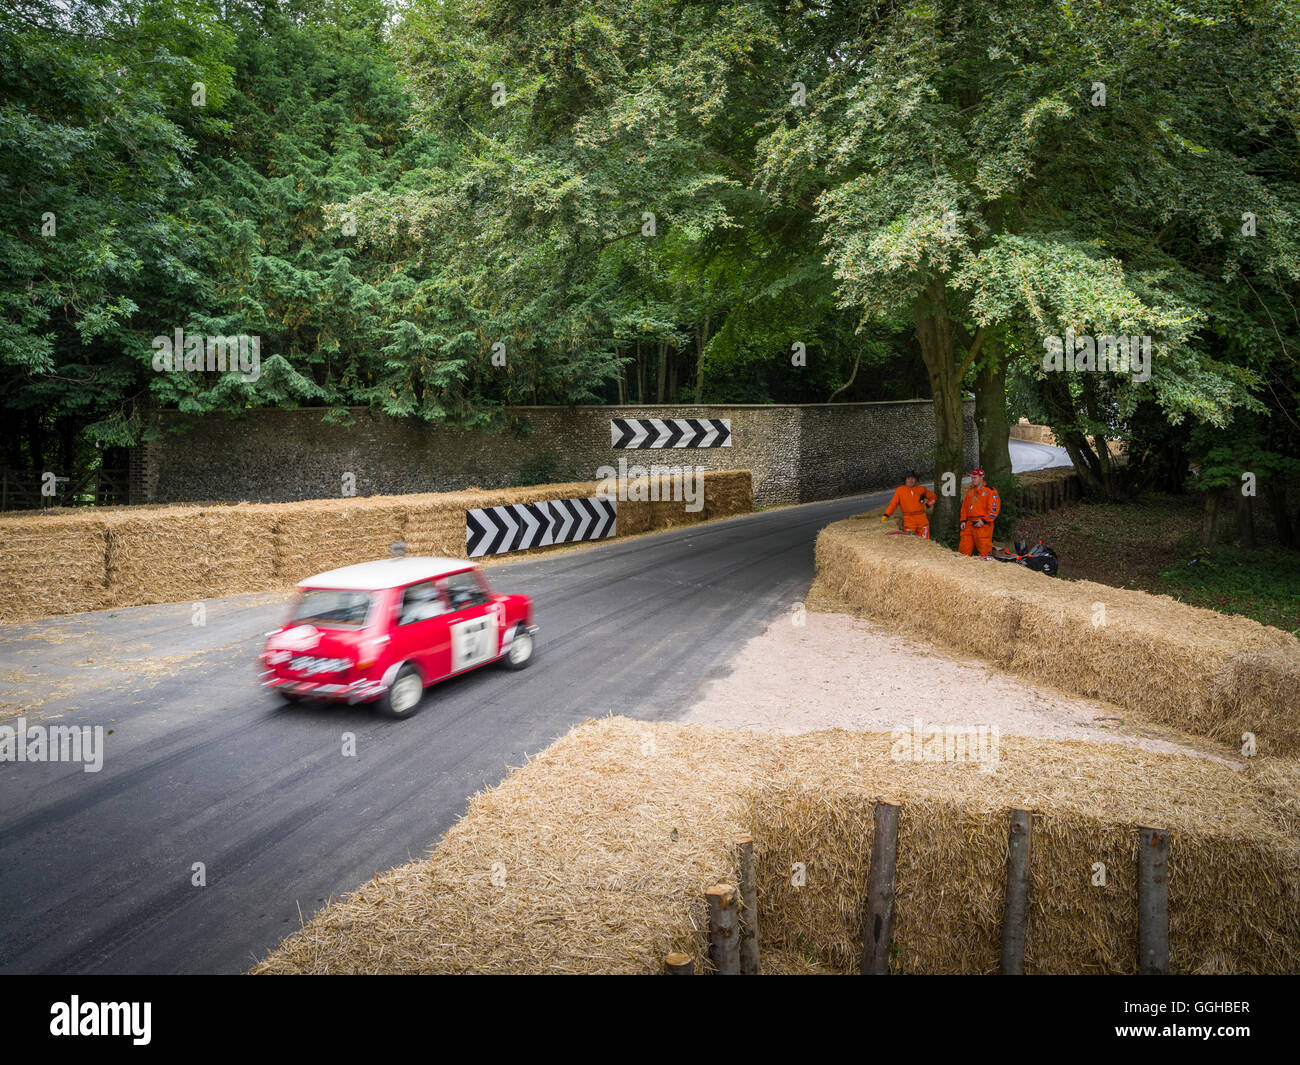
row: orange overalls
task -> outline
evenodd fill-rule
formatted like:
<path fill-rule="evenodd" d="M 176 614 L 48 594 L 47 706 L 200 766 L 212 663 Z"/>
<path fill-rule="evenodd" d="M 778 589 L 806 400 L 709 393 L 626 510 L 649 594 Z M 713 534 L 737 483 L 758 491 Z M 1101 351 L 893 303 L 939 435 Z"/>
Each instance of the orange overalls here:
<path fill-rule="evenodd" d="M 926 539 L 931 535 L 926 508 L 927 503 L 932 505 L 938 499 L 933 492 L 919 484 L 912 487 L 902 485 L 898 487 L 885 511 L 886 516 L 891 515 L 896 508 L 900 508 L 903 518 L 904 529 Z"/>
<path fill-rule="evenodd" d="M 961 527 L 959 552 L 969 556 L 976 548 L 981 557 L 991 557 L 993 526 L 1000 509 L 1000 498 L 996 489 L 986 484 L 979 488 L 971 487 L 966 491 L 960 510 Z M 974 522 L 980 519 L 985 523 L 980 527 L 975 527 Z"/>

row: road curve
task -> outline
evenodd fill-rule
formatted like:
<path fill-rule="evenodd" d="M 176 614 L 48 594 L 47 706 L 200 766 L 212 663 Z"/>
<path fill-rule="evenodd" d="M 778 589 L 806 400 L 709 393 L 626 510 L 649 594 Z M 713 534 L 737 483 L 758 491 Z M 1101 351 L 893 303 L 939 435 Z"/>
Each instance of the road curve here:
<path fill-rule="evenodd" d="M 253 686 L 254 655 L 283 608 L 268 595 L 208 601 L 206 625 L 194 627 L 190 603 L 116 610 L 0 628 L 0 701 L 29 706 L 28 722 L 100 725 L 107 731 L 103 769 L 95 774 L 67 764 L 0 764 L 0 970 L 9 973 L 232 973 L 246 968 L 331 896 L 351 889 L 378 871 L 422 855 L 464 810 L 467 798 L 584 719 L 613 712 L 645 719 L 672 718 L 688 708 L 702 683 L 723 671 L 733 649 L 801 599 L 813 575 L 813 544 L 822 526 L 887 500 L 888 492 L 781 509 L 491 568 L 495 587 L 533 595 L 541 628 L 536 662 L 520 674 L 489 667 L 430 689 L 424 710 L 410 721 L 386 722 L 363 708 L 283 707 Z M 1059 464 L 1042 445 L 1011 441 L 1017 469 Z M 342 755 L 344 733 L 355 734 L 356 756 Z M 195 863 L 203 863 L 206 885 L 195 886 Z"/>

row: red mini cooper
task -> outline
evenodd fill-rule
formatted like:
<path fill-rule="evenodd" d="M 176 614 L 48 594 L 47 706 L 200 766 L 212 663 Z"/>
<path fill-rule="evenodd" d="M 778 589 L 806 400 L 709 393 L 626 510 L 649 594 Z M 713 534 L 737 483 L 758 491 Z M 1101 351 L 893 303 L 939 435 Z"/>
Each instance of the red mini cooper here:
<path fill-rule="evenodd" d="M 260 659 L 264 668 L 259 681 L 288 701 L 316 698 L 354 703 L 374 702 L 379 713 L 404 719 L 418 712 L 427 685 L 498 660 L 510 669 L 523 669 L 532 660 L 536 630 L 530 596 L 495 594 L 477 564 L 458 558 L 396 558 L 359 564 L 319 574 L 302 582 L 287 622 L 269 635 Z"/>

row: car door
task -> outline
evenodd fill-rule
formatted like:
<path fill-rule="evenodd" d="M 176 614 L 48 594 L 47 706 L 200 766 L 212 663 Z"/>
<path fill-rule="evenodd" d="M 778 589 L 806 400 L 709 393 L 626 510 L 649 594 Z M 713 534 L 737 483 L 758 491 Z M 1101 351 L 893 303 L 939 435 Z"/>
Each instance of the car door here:
<path fill-rule="evenodd" d="M 499 614 L 491 596 L 477 578 L 473 569 L 442 578 L 443 591 L 449 604 L 450 672 L 455 673 L 478 666 L 495 658 L 499 648 Z"/>
<path fill-rule="evenodd" d="M 449 626 L 450 614 L 447 601 L 437 581 L 431 579 L 413 584 L 402 589 L 396 603 L 397 615 L 392 628 L 395 660 L 408 660 L 416 663 L 426 683 L 431 683 L 450 673 L 451 645 Z"/>

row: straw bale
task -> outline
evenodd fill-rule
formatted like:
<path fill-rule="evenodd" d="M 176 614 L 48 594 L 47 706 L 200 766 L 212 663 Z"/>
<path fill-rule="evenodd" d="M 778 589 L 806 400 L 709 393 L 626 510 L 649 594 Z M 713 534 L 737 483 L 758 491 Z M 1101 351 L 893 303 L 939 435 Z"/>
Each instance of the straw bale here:
<path fill-rule="evenodd" d="M 704 927 L 703 887 L 732 874 L 730 841 L 738 818 L 738 796 L 767 740 L 742 733 L 725 739 L 734 759 L 722 765 L 718 747 L 673 725 L 614 718 L 576 728 L 495 787 L 473 796 L 466 815 L 447 831 L 429 859 L 382 873 L 348 896 L 326 907 L 303 929 L 283 942 L 254 972 L 453 972 L 644 973 L 661 971 L 664 955 L 676 949 L 695 956 L 699 973 L 707 967 L 699 930 Z M 504 886 L 492 886 L 492 863 L 501 862 Z M 711 790 L 705 802 L 687 781 L 705 782 Z"/>
<path fill-rule="evenodd" d="M 753 512 L 753 480 L 751 470 L 710 470 L 704 474 L 705 488 L 704 520 L 708 520 Z"/>
<path fill-rule="evenodd" d="M 765 783 L 754 792 L 749 820 L 755 827 L 764 936 L 770 943 L 814 951 L 839 972 L 854 972 L 860 951 L 876 797 L 901 802 L 893 965 L 896 972 L 995 973 L 998 965 L 1009 809 L 1034 810 L 1030 906 L 1026 958 L 1027 972 L 1123 973 L 1136 971 L 1136 828 L 1143 825 L 1171 830 L 1171 964 L 1178 972 L 1289 972 L 1300 945 L 1300 903 L 1296 886 L 1300 849 L 1267 793 L 1219 762 L 1117 746 L 1003 737 L 998 771 L 987 775 L 970 763 L 894 761 L 887 735 L 818 734 L 786 751 L 786 781 Z M 789 883 L 791 862 L 806 864 L 807 886 L 796 890 Z M 1105 864 L 1106 886 L 1093 885 L 1097 862 Z"/>
<path fill-rule="evenodd" d="M 144 517 L 126 512 L 106 516 L 109 593 L 112 605 L 121 606 L 186 601 L 269 589 L 275 586 L 273 522 L 264 508 L 224 507 L 158 511 Z"/>
<path fill-rule="evenodd" d="M 274 511 L 274 557 L 276 574 L 286 581 L 297 582 L 317 573 L 352 564 L 389 557 L 392 544 L 405 538 L 406 506 L 380 498 L 347 499 L 317 500 L 272 505 L 266 509 Z"/>
<path fill-rule="evenodd" d="M 1276 813 L 1289 833 L 1300 840 L 1300 760 L 1288 758 L 1262 758 L 1251 762 L 1251 773 L 1254 784 L 1268 795 Z"/>
<path fill-rule="evenodd" d="M 889 536 L 874 518 L 880 510 L 828 526 L 818 537 L 816 597 L 829 597 L 911 633 L 931 637 L 960 652 L 983 656 L 1018 674 L 1076 694 L 1110 701 L 1182 730 L 1238 747 L 1245 731 L 1255 734 L 1261 754 L 1300 753 L 1300 639 L 1250 619 L 1193 607 L 1167 597 L 1086 582 L 1053 579 L 1018 566 L 980 562 L 913 537 Z M 1105 624 L 1099 624 L 1098 606 L 1105 607 Z"/>
<path fill-rule="evenodd" d="M 765 972 L 855 972 L 860 951 L 874 802 L 882 794 L 901 804 L 895 927 L 895 967 L 902 972 L 992 972 L 997 967 L 1009 809 L 1035 810 L 1028 972 L 1132 972 L 1136 956 L 1135 833 L 1141 824 L 1171 831 L 1171 963 L 1176 971 L 1289 972 L 1300 954 L 1300 845 L 1267 789 L 1219 762 L 1119 746 L 1005 737 L 996 773 L 982 773 L 973 763 L 896 761 L 891 735 L 835 731 L 780 737 L 703 726 L 609 718 L 577 727 L 496 787 L 481 792 L 426 859 L 384 873 L 319 912 L 252 971 L 257 972 L 659 972 L 666 952 L 683 950 L 705 968 L 703 889 L 711 883 L 734 880 L 735 838 L 750 833 L 755 842 Z M 1092 886 L 1094 862 L 1106 862 L 1107 886 Z M 806 886 L 791 885 L 791 865 L 806 865 Z M 492 887 L 492 862 L 502 862 L 506 883 Z"/>
<path fill-rule="evenodd" d="M 96 508 L 55 508 L 36 514 L 0 515 L 0 619 L 15 620 L 78 611 L 238 594 L 292 584 L 313 574 L 353 563 L 388 557 L 392 543 L 405 540 L 409 554 L 466 557 L 465 510 L 498 505 L 595 496 L 596 481 L 499 489 L 314 500 L 275 504 L 189 504 Z M 656 528 L 752 511 L 752 486 L 748 470 L 705 474 L 706 506 L 697 514 L 685 513 L 684 503 L 619 502 L 617 535 L 632 535 Z M 531 549 L 531 553 L 567 549 L 562 546 Z"/>
<path fill-rule="evenodd" d="M 40 617 L 50 613 L 75 613 L 99 609 L 109 603 L 106 566 L 107 534 L 103 521 L 51 522 L 38 517 L 8 519 L 0 529 L 0 620 L 9 621 Z"/>

